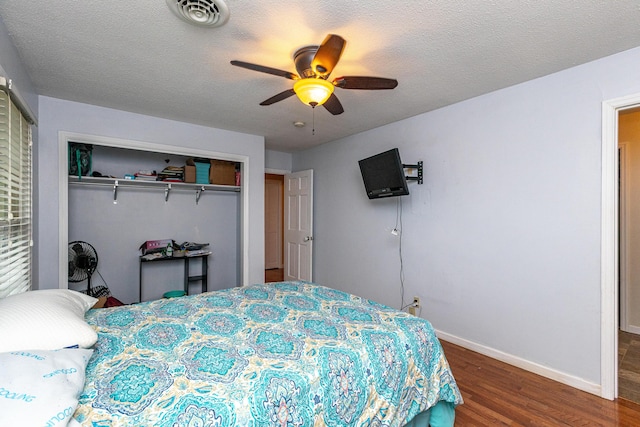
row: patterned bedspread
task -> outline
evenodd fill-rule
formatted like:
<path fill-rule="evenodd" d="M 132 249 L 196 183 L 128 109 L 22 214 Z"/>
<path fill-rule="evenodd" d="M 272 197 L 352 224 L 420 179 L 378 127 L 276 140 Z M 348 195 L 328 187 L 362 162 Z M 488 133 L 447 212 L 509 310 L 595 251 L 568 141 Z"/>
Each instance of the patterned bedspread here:
<path fill-rule="evenodd" d="M 81 425 L 94 426 L 336 426 L 403 426 L 417 414 L 442 400 L 458 405 L 462 399 L 434 331 L 427 321 L 347 293 L 306 282 L 282 282 L 237 288 L 174 299 L 153 301 L 130 306 L 91 310 L 86 314 L 87 321 L 96 327 L 99 337 L 94 354 L 88 365 L 85 387 L 74 417 Z"/>

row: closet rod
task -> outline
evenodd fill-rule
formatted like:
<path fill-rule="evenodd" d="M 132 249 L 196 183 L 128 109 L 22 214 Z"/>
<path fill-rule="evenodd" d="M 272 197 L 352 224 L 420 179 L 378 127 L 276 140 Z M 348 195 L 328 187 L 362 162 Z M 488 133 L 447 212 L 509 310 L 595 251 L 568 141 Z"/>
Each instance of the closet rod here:
<path fill-rule="evenodd" d="M 124 188 L 157 189 L 165 191 L 169 188 L 171 192 L 178 191 L 217 191 L 240 192 L 240 186 L 233 186 L 213 184 L 203 184 L 175 182 L 153 181 L 138 181 L 134 180 L 95 178 L 83 177 L 80 181 L 76 176 L 70 177 L 68 181 L 69 185 L 76 185 L 103 186 L 112 187 L 116 186 L 120 189 Z"/>
<path fill-rule="evenodd" d="M 118 189 L 124 187 L 134 189 L 155 189 L 164 190 L 164 196 L 165 202 L 168 202 L 170 192 L 174 190 L 177 191 L 195 191 L 195 203 L 199 204 L 200 197 L 205 190 L 217 191 L 236 192 L 240 192 L 240 187 L 211 184 L 202 185 L 204 184 L 155 181 L 145 181 L 123 180 L 112 178 L 99 178 L 89 177 L 79 178 L 74 176 L 70 176 L 68 181 L 69 185 L 96 186 L 100 186 L 113 188 L 113 203 L 117 204 Z"/>

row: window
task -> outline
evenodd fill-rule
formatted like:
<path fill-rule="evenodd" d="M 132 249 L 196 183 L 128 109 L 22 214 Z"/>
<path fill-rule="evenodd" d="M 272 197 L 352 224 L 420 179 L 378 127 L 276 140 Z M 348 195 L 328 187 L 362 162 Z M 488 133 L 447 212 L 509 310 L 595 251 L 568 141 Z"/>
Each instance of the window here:
<path fill-rule="evenodd" d="M 34 122 L 30 113 L 15 91 L 11 91 L 11 82 L 0 77 L 0 298 L 29 290 L 31 286 L 32 254 L 32 143 L 31 126 Z"/>

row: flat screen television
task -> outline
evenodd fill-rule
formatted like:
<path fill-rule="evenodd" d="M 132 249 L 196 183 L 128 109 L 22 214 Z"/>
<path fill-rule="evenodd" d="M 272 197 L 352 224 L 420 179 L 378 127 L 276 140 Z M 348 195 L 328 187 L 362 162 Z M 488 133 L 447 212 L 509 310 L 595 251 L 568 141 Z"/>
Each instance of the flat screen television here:
<path fill-rule="evenodd" d="M 405 173 L 398 149 L 394 148 L 385 152 L 360 160 L 359 164 L 366 192 L 369 199 L 374 199 L 386 197 L 408 195 L 409 192 Z"/>

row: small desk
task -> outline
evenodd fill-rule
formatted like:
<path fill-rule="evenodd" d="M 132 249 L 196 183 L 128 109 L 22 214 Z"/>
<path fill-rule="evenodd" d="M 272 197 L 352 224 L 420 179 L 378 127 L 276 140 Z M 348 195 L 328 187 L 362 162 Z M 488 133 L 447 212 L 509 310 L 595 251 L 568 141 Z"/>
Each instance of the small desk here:
<path fill-rule="evenodd" d="M 168 261 L 184 261 L 184 290 L 187 295 L 189 294 L 189 284 L 192 282 L 201 281 L 202 285 L 202 291 L 203 293 L 207 291 L 208 270 L 208 259 L 210 253 L 192 256 L 176 257 L 165 257 L 155 258 L 148 260 L 140 256 L 139 271 L 139 301 L 142 302 L 142 266 L 147 263 L 152 263 Z M 202 274 L 195 276 L 190 275 L 190 262 L 194 259 L 200 259 L 202 263 Z"/>

